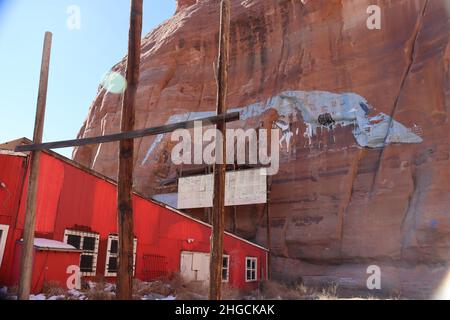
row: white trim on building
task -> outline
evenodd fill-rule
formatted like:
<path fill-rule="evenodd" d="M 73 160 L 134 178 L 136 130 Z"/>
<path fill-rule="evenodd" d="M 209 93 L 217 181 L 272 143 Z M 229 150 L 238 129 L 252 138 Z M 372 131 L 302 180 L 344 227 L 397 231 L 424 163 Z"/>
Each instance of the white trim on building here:
<path fill-rule="evenodd" d="M 9 225 L 4 225 L 0 224 L 0 268 L 2 263 L 4 253 L 9 229 Z"/>
<path fill-rule="evenodd" d="M 245 282 L 253 282 L 258 281 L 258 259 L 255 257 L 246 257 L 245 266 Z"/>
<path fill-rule="evenodd" d="M 116 277 L 117 275 L 117 269 L 119 257 L 119 239 L 118 235 L 114 234 L 110 234 L 108 237 L 107 247 L 106 254 L 105 268 L 104 275 L 107 277 Z M 136 266 L 137 244 L 137 238 L 134 238 L 133 253 L 133 276 L 135 273 Z M 116 271 L 110 271 L 110 265 L 114 265 L 111 267 L 116 270 Z M 114 242 L 114 247 L 112 246 Z"/>

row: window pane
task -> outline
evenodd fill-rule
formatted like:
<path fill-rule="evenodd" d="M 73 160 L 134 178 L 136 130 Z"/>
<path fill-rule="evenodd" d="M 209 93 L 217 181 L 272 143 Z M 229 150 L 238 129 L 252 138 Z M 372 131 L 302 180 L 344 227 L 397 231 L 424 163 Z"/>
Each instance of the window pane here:
<path fill-rule="evenodd" d="M 78 249 L 80 249 L 81 237 L 76 235 L 68 235 L 67 239 L 67 243 L 73 246 Z"/>
<path fill-rule="evenodd" d="M 115 257 L 110 257 L 108 263 L 108 272 L 113 273 L 117 272 L 117 258 Z"/>
<path fill-rule="evenodd" d="M 222 269 L 222 280 L 228 280 L 228 274 L 227 269 Z"/>
<path fill-rule="evenodd" d="M 80 266 L 81 273 L 82 272 L 93 272 L 93 256 L 89 255 L 81 255 Z"/>
<path fill-rule="evenodd" d="M 228 258 L 227 257 L 223 257 L 223 268 L 227 268 L 228 264 Z"/>
<path fill-rule="evenodd" d="M 254 269 L 256 269 L 256 260 L 252 260 L 252 264 L 251 268 Z"/>
<path fill-rule="evenodd" d="M 249 259 L 247 259 L 247 268 L 251 268 L 251 260 Z"/>
<path fill-rule="evenodd" d="M 251 280 L 251 271 L 249 270 L 247 270 L 246 274 L 246 278 L 247 280 Z"/>
<path fill-rule="evenodd" d="M 110 251 L 113 255 L 114 254 L 118 253 L 118 240 L 111 240 L 111 244 Z"/>
<path fill-rule="evenodd" d="M 95 247 L 96 239 L 93 237 L 84 237 L 83 244 L 83 250 L 91 251 L 95 251 Z"/>

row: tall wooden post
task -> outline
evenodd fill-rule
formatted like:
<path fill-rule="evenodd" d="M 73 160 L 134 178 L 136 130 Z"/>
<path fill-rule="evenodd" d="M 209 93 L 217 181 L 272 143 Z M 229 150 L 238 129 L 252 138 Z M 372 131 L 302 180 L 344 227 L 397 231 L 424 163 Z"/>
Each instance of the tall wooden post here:
<path fill-rule="evenodd" d="M 267 188 L 267 197 L 266 210 L 267 238 L 267 248 L 269 251 L 267 257 L 267 269 L 268 267 L 267 274 L 268 280 L 270 279 L 271 275 L 271 270 L 270 266 L 271 260 L 271 229 L 270 208 L 270 199 L 271 187 L 272 183 L 268 180 L 272 178 L 267 178 L 266 184 Z"/>
<path fill-rule="evenodd" d="M 223 242 L 224 233 L 225 199 L 226 153 L 226 124 L 224 120 L 217 124 L 217 130 L 222 134 L 223 140 L 217 139 L 216 156 L 216 162 L 214 166 L 214 191 L 213 200 L 211 252 L 210 269 L 210 291 L 209 296 L 210 300 L 221 300 L 222 270 Z M 229 43 L 230 17 L 230 0 L 221 0 L 220 21 L 220 38 L 218 62 L 217 114 L 220 115 L 226 114 L 227 110 L 226 104 L 228 73 Z M 218 153 L 222 143 L 222 154 Z M 221 162 L 218 158 L 219 154 L 222 157 Z"/>
<path fill-rule="evenodd" d="M 119 256 L 117 280 L 117 299 L 122 300 L 132 300 L 133 268 L 133 248 L 134 238 L 132 197 L 133 177 L 134 139 L 120 140 L 119 153 L 118 192 L 118 218 L 119 240 Z M 138 86 L 141 49 L 142 21 L 143 0 L 131 0 L 131 6 L 129 38 L 126 77 L 127 83 L 127 87 L 124 93 L 122 104 L 121 125 L 121 131 L 126 132 L 134 130 L 135 114 L 135 98 Z"/>
<path fill-rule="evenodd" d="M 36 215 L 36 206 L 38 183 L 38 177 L 40 157 L 41 151 L 36 151 L 31 154 L 30 172 L 29 176 L 27 193 L 25 221 L 23 233 L 23 243 L 20 269 L 19 300 L 28 300 L 30 293 L 32 277 L 34 239 Z M 52 33 L 46 31 L 44 42 L 41 66 L 39 88 L 37 102 L 37 109 L 35 119 L 35 123 L 33 139 L 34 143 L 41 143 L 43 134 L 44 123 L 47 94 L 50 61 L 52 38 Z"/>

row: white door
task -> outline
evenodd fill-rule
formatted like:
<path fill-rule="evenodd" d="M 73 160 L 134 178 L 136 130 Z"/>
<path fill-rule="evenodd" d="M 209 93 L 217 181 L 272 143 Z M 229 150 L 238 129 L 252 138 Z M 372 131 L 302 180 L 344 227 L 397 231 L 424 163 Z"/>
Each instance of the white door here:
<path fill-rule="evenodd" d="M 192 267 L 193 253 L 186 252 L 182 252 L 181 257 L 180 273 L 184 280 L 189 281 L 194 281 L 196 278 L 196 274 L 193 270 Z"/>
<path fill-rule="evenodd" d="M 1 267 L 3 256 L 5 251 L 5 247 L 8 233 L 9 227 L 8 225 L 0 225 L 0 267 Z"/>
<path fill-rule="evenodd" d="M 209 254 L 196 252 L 181 252 L 181 263 L 180 268 L 181 276 L 187 281 L 209 281 Z"/>

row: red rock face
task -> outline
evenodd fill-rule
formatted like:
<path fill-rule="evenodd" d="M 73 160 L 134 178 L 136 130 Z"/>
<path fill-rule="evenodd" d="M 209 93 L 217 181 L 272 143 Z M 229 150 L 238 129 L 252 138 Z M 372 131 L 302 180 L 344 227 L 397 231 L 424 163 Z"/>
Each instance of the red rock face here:
<path fill-rule="evenodd" d="M 198 0 L 177 0 L 177 4 L 176 13 L 177 13 L 182 10 L 188 8 L 188 7 L 193 5 L 197 3 Z"/>
<path fill-rule="evenodd" d="M 447 275 L 450 256 L 450 124 L 450 84 L 449 6 L 446 0 L 380 0 L 382 22 L 380 30 L 369 30 L 366 24 L 368 7 L 373 1 L 329 0 L 291 1 L 269 0 L 232 0 L 231 48 L 228 103 L 230 107 L 243 107 L 275 97 L 286 91 L 312 92 L 317 90 L 340 94 L 346 92 L 354 93 L 364 98 L 375 112 L 389 115 L 422 138 L 421 144 L 391 144 L 382 149 L 362 148 L 355 139 L 352 126 L 337 127 L 332 130 L 318 130 L 311 140 L 299 133 L 291 142 L 291 152 L 282 151 L 280 172 L 272 178 L 271 206 L 272 258 L 273 275 L 278 278 L 316 283 L 338 283 L 340 287 L 361 288 L 366 290 L 367 266 L 374 265 L 381 267 L 382 291 L 410 296 L 431 297 Z M 214 60 L 217 54 L 219 7 L 216 1 L 179 1 L 177 13 L 146 36 L 143 42 L 141 76 L 137 100 L 136 128 L 150 127 L 166 123 L 174 115 L 215 110 Z M 170 137 L 165 136 L 158 144 L 153 137 L 136 140 L 135 188 L 149 196 L 164 191 L 163 182 L 176 176 L 176 167 L 170 161 Z M 118 132 L 120 116 L 120 96 L 101 89 L 78 136 L 85 137 Z M 74 151 L 74 160 L 116 179 L 118 151 L 115 143 L 79 148 Z M 262 244 L 266 244 L 266 227 L 263 207 L 254 206 L 237 210 L 237 232 Z M 271 110 L 233 125 L 248 128 L 259 126 L 261 122 L 268 128 L 281 117 L 278 111 Z M 287 119 L 303 133 L 306 127 L 301 116 L 297 120 Z M 123 73 L 124 61 L 112 69 Z"/>

